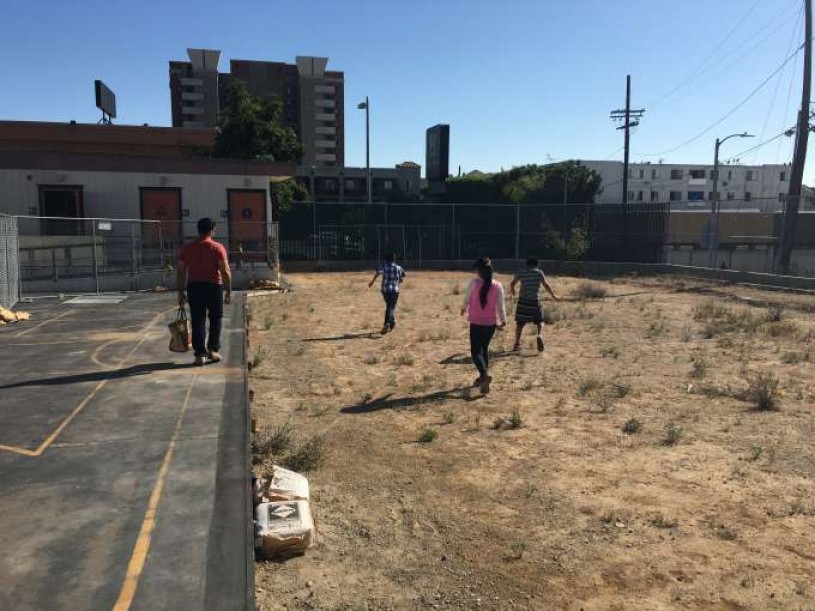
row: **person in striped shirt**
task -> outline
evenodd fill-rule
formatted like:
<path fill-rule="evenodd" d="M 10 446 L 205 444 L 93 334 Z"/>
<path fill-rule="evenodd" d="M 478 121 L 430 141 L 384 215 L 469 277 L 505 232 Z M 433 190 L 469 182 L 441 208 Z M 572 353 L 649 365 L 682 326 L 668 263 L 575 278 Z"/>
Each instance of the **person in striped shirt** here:
<path fill-rule="evenodd" d="M 542 285 L 553 299 L 558 301 L 559 299 L 548 282 L 543 272 L 539 267 L 538 258 L 530 257 L 526 261 L 526 266 L 515 275 L 510 285 L 510 294 L 515 295 L 516 285 L 520 283 L 520 292 L 516 309 L 516 335 L 513 351 L 520 351 L 520 343 L 523 327 L 528 323 L 534 323 L 537 328 L 536 344 L 539 352 L 544 350 L 544 342 L 542 333 L 543 323 L 543 311 L 539 295 L 540 289 Z"/>

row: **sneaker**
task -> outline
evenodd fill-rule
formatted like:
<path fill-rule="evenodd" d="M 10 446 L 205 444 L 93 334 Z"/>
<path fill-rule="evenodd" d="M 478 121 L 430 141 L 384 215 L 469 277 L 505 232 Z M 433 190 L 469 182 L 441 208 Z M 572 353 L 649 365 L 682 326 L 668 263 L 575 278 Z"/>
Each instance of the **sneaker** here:
<path fill-rule="evenodd" d="M 481 394 L 485 395 L 489 394 L 490 390 L 490 384 L 492 379 L 490 375 L 486 375 L 481 381 L 480 388 Z"/>
<path fill-rule="evenodd" d="M 211 362 L 216 363 L 221 361 L 222 359 L 221 355 L 216 351 L 212 351 L 212 350 L 208 352 L 208 358 Z"/>
<path fill-rule="evenodd" d="M 385 335 L 389 332 L 390 328 L 388 325 L 384 325 L 380 332 L 382 334 L 380 335 Z"/>
<path fill-rule="evenodd" d="M 197 366 L 203 366 L 206 364 L 206 360 L 205 356 L 201 355 L 202 356 L 196 356 L 194 361 L 194 365 Z"/>
<path fill-rule="evenodd" d="M 543 352 L 545 348 L 544 340 L 543 339 L 542 335 L 537 335 L 536 340 L 537 348 L 538 352 Z"/>
<path fill-rule="evenodd" d="M 516 353 L 521 352 L 521 346 L 518 344 L 517 344 L 513 346 L 512 351 Z"/>
<path fill-rule="evenodd" d="M 472 385 L 472 387 L 476 388 L 481 386 L 482 382 L 482 378 L 480 377 L 476 379 Z"/>

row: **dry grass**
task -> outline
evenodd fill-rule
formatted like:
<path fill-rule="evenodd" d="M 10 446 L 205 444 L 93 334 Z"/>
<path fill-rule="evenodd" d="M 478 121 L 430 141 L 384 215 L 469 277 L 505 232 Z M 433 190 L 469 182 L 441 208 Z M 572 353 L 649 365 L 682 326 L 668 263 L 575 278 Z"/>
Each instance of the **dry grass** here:
<path fill-rule="evenodd" d="M 612 283 L 591 281 L 614 298 L 584 297 L 577 303 L 547 304 L 546 353 L 536 354 L 532 335 L 523 335 L 524 352 L 511 355 L 512 330 L 497 333 L 493 342 L 492 391 L 486 398 L 470 386 L 476 374 L 469 360 L 466 325 L 456 312 L 467 274 L 411 272 L 400 301 L 394 334 L 374 335 L 382 316 L 380 295 L 366 289 L 368 274 L 292 275 L 293 293 L 255 298 L 253 348 L 259 357 L 253 370 L 256 419 L 271 436 L 288 418 L 293 432 L 282 455 L 323 456 L 322 466 L 311 474 L 313 508 L 320 533 L 318 548 L 285 564 L 257 566 L 257 598 L 261 609 L 541 609 L 806 608 L 815 578 L 815 458 L 811 369 L 815 298 L 695 282 L 656 278 L 618 278 Z M 581 279 L 550 277 L 560 294 L 587 295 Z M 311 439 L 322 439 L 322 452 L 298 451 Z M 771 397 L 776 411 L 757 411 L 760 397 Z M 269 331 L 262 328 L 268 318 L 277 321 Z M 304 354 L 293 353 L 296 345 L 308 346 Z"/>

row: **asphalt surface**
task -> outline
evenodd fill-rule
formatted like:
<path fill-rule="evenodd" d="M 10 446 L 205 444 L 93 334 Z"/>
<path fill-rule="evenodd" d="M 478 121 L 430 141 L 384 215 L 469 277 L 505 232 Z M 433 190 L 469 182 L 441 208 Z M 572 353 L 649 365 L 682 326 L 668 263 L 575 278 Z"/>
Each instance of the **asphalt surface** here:
<path fill-rule="evenodd" d="M 52 300 L 17 306 L 32 313 L 32 320 L 0 328 L 0 609 L 63 609 L 68 610 L 253 609 L 250 508 L 248 474 L 244 323 L 241 298 L 226 308 L 222 341 L 224 362 L 192 368 L 192 355 L 169 353 L 167 324 L 174 314 L 173 294 L 128 294 L 94 304 Z"/>

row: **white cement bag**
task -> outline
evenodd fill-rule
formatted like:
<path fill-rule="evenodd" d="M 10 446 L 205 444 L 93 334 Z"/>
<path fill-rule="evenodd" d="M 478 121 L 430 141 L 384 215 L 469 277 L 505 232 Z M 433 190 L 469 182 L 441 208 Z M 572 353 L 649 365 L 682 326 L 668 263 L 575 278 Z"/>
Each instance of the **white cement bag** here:
<path fill-rule="evenodd" d="M 271 481 L 265 491 L 264 495 L 269 501 L 288 500 L 309 500 L 310 490 L 307 478 L 297 473 L 275 465 L 273 468 L 273 476 Z"/>
<path fill-rule="evenodd" d="M 304 500 L 289 500 L 276 502 L 262 503 L 255 509 L 256 531 L 256 546 L 261 557 L 269 558 L 302 553 L 311 546 L 314 536 L 314 525 L 309 502 Z"/>

